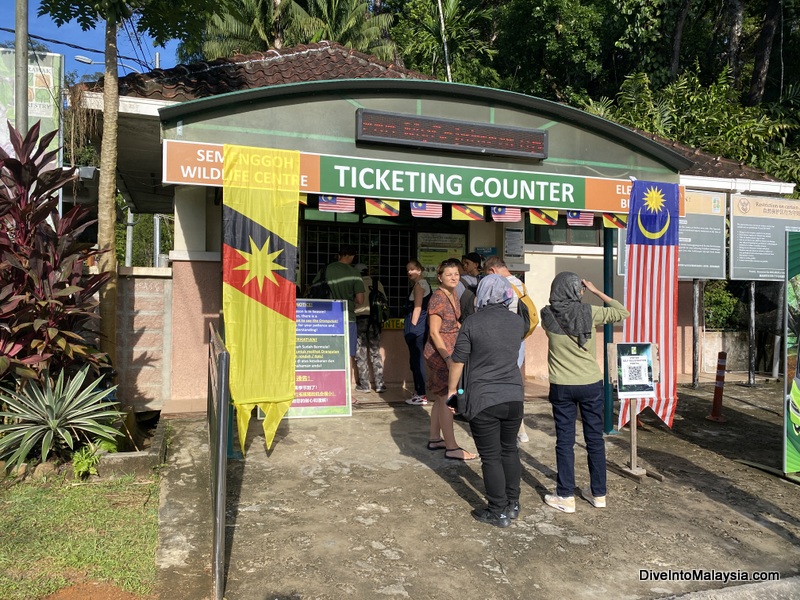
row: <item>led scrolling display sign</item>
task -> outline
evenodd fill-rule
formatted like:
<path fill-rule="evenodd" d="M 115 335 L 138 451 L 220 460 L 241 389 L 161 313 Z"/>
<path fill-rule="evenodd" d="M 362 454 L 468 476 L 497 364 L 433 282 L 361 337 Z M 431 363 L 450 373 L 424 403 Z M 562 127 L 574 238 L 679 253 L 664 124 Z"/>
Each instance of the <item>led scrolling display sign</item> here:
<path fill-rule="evenodd" d="M 547 131 L 489 124 L 376 111 L 361 108 L 356 111 L 356 141 L 416 147 L 422 149 L 434 149 L 485 155 L 518 157 L 538 160 L 547 158 Z"/>

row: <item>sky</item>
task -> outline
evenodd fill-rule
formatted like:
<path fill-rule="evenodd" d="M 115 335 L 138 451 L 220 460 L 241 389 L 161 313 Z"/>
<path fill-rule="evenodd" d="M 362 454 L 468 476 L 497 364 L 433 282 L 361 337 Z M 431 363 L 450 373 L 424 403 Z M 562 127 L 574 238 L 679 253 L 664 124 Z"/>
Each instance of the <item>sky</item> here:
<path fill-rule="evenodd" d="M 48 46 L 51 52 L 65 55 L 65 72 L 76 72 L 79 78 L 84 75 L 90 76 L 103 70 L 104 26 L 84 32 L 75 20 L 58 28 L 48 16 L 38 17 L 39 0 L 28 0 L 28 31 L 30 36 L 38 36 L 63 43 L 33 39 Z M 118 33 L 118 53 L 131 59 L 120 58 L 120 76 L 131 72 L 128 65 L 142 71 L 148 71 L 132 59 L 144 61 L 151 69 L 155 64 L 155 52 L 159 53 L 161 68 L 175 67 L 177 42 L 169 42 L 166 47 L 155 48 L 149 38 L 141 39 L 141 43 L 136 43 L 136 38 L 127 32 L 134 33 L 130 26 L 127 30 L 123 29 Z M 16 1 L 26 0 L 0 0 L 0 42 L 14 42 L 14 34 L 6 30 L 15 28 Z M 76 55 L 86 56 L 102 64 L 86 65 L 75 60 Z M 64 44 L 70 44 L 78 48 L 72 47 Z"/>

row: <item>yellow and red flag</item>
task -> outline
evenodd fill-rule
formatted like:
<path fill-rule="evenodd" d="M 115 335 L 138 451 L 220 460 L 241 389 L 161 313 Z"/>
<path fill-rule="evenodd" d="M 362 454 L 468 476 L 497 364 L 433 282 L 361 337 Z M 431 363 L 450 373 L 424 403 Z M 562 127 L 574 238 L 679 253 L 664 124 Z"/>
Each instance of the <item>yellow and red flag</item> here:
<path fill-rule="evenodd" d="M 462 204 L 452 204 L 451 215 L 452 220 L 461 220 L 484 221 L 484 208 L 482 205 Z"/>
<path fill-rule="evenodd" d="M 618 228 L 623 229 L 627 227 L 628 214 L 606 213 L 602 213 L 603 221 L 604 228 Z"/>
<path fill-rule="evenodd" d="M 225 343 L 231 357 L 230 390 L 236 411 L 240 445 L 243 453 L 250 416 L 254 407 L 259 406 L 265 414 L 263 425 L 267 449 L 271 447 L 278 425 L 293 401 L 295 393 L 296 323 L 296 274 L 300 160 L 300 152 L 225 145 L 223 156 L 223 308 Z"/>
<path fill-rule="evenodd" d="M 395 217 L 399 215 L 400 211 L 400 202 L 398 201 L 365 198 L 366 214 L 369 215 L 376 216 Z"/>
<path fill-rule="evenodd" d="M 528 212 L 530 222 L 535 225 L 556 226 L 558 219 L 558 210 L 545 210 L 533 208 L 530 208 Z"/>

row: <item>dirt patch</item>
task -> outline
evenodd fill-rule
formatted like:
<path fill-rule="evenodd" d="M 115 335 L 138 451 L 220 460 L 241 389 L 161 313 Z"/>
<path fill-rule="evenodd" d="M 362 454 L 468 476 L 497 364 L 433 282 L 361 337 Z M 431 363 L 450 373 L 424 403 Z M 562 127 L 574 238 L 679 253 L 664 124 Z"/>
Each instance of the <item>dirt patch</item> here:
<path fill-rule="evenodd" d="M 93 582 L 84 582 L 62 589 L 55 593 L 44 598 L 43 600 L 155 600 L 156 596 L 149 596 L 139 595 L 124 591 L 119 588 L 107 583 Z"/>

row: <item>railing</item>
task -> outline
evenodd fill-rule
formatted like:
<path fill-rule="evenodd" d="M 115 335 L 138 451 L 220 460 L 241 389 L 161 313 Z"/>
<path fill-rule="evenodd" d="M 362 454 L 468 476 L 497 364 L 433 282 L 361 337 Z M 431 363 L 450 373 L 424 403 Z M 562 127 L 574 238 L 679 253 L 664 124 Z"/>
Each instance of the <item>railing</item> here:
<path fill-rule="evenodd" d="M 226 519 L 226 480 L 228 449 L 230 397 L 229 388 L 229 372 L 230 356 L 219 333 L 213 324 L 209 324 L 208 404 L 207 409 L 211 471 L 211 500 L 213 529 L 212 574 L 215 600 L 222 600 L 225 586 L 225 541 Z"/>

